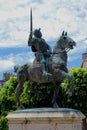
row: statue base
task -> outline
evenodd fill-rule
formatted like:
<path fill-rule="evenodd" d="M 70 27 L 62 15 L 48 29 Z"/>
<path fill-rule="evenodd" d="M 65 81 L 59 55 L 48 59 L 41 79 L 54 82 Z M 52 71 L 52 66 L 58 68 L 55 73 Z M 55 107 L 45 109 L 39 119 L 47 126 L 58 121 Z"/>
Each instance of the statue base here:
<path fill-rule="evenodd" d="M 79 110 L 64 108 L 32 108 L 34 109 L 30 109 L 18 110 L 8 114 L 7 117 L 9 125 L 9 130 L 82 130 L 83 128 L 83 119 L 85 119 L 85 117 Z"/>

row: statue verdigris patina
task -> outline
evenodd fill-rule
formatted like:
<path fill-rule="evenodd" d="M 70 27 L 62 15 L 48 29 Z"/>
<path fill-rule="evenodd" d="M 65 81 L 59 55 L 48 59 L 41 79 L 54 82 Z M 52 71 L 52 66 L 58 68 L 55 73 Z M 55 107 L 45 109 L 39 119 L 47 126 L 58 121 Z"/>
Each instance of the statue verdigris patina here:
<path fill-rule="evenodd" d="M 32 51 L 34 52 L 36 58 L 36 62 L 37 60 L 40 64 L 40 67 L 42 71 L 42 74 L 45 76 L 49 76 L 47 75 L 51 76 L 53 75 L 49 73 L 48 70 L 48 63 L 52 53 L 52 49 L 51 48 L 42 37 L 42 33 L 41 33 L 40 29 L 35 29 L 33 33 L 34 37 L 31 37 L 31 34 L 28 41 L 28 45 L 31 46 Z"/>
<path fill-rule="evenodd" d="M 70 86 L 67 92 L 71 96 L 74 89 L 74 76 L 68 73 L 67 64 L 67 54 L 68 50 L 73 49 L 73 46 L 76 46 L 75 40 L 74 42 L 68 35 L 67 37 L 67 33 L 63 31 L 60 37 L 56 43 L 53 49 L 52 55 L 50 59 L 49 57 L 48 68 L 48 73 L 52 74 L 51 76 L 49 75 L 44 76 L 42 71 L 40 63 L 35 59 L 33 63 L 33 66 L 31 66 L 27 64 L 26 64 L 21 67 L 17 67 L 15 66 L 14 68 L 17 73 L 18 80 L 18 84 L 15 91 L 17 100 L 17 105 L 18 105 L 20 109 L 22 109 L 24 108 L 20 101 L 20 92 L 22 91 L 20 91 L 23 87 L 23 85 L 25 81 L 29 81 L 31 82 L 33 87 L 35 87 L 35 84 L 40 83 L 49 83 L 54 82 L 55 84 L 54 92 L 52 102 L 53 107 L 55 108 L 59 107 L 57 103 L 56 102 L 56 97 L 57 97 L 60 84 L 67 78 L 70 79 Z M 33 92 L 38 93 L 38 91 L 37 90 L 33 88 Z"/>

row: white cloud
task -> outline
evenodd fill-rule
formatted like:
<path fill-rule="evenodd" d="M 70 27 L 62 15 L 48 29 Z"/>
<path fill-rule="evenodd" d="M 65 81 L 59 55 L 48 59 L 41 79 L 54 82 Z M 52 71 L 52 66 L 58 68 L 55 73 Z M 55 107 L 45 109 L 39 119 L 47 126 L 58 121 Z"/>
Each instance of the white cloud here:
<path fill-rule="evenodd" d="M 9 69 L 13 67 L 11 66 L 15 66 L 14 65 L 13 61 L 9 60 L 5 59 L 7 60 L 2 60 L 4 59 L 0 60 L 0 71 L 4 71 Z"/>
<path fill-rule="evenodd" d="M 81 37 L 80 31 L 81 32 L 85 31 L 85 35 L 87 32 L 87 31 L 85 27 L 87 23 L 87 18 L 86 20 L 87 12 L 85 4 L 87 3 L 86 1 L 79 0 L 81 1 L 79 2 L 74 0 L 68 1 L 70 0 L 61 0 L 63 1 L 57 0 L 52 0 L 49 2 L 45 0 L 42 1 L 42 4 L 41 2 L 24 0 L 23 1 L 17 0 L 18 1 L 9 0 L 8 4 L 7 2 L 6 4 L 6 0 L 5 0 L 0 3 L 1 5 L 1 10 L 0 8 L 1 16 L 0 14 L 1 19 L 0 20 L 5 22 L 1 23 L 2 27 L 0 31 L 0 33 L 5 32 L 7 35 L 3 36 L 4 42 L 8 41 L 7 42 L 11 41 L 14 47 L 16 45 L 16 41 L 19 41 L 19 45 L 23 46 L 23 43 L 20 41 L 23 41 L 27 43 L 29 28 L 29 10 L 32 5 L 33 11 L 33 20 L 34 28 L 38 28 L 41 27 L 43 34 L 46 40 L 50 40 L 58 37 L 60 34 L 62 30 L 68 31 L 70 33 L 80 34 Z M 9 39 L 6 39 L 6 37 L 5 36 L 9 37 Z M 83 19 L 85 20 L 83 23 Z M 1 45 L 0 45 L 1 47 L 3 46 Z M 75 37 L 77 38 L 76 35 Z M 86 17 L 83 17 L 84 16 Z"/>
<path fill-rule="evenodd" d="M 50 2 L 46 0 L 41 0 L 37 1 L 31 0 L 8 0 L 10 1 L 4 0 L 0 0 L 0 47 L 12 47 L 27 46 L 28 37 L 29 33 L 29 28 L 30 23 L 29 22 L 30 18 L 29 13 L 31 6 L 33 10 L 33 28 L 41 28 L 43 35 L 44 38 L 49 41 L 56 41 L 61 34 L 63 30 L 67 31 L 69 36 L 75 40 L 77 44 L 77 45 L 74 50 L 72 50 L 69 54 L 69 60 L 73 60 L 74 62 L 74 55 L 78 53 L 83 53 L 87 47 L 87 28 L 86 30 L 87 22 L 87 1 L 79 0 L 75 1 L 77 0 L 50 0 Z M 15 54 L 5 57 L 5 59 L 0 59 L 0 66 L 3 62 L 4 64 L 3 69 L 12 67 L 15 64 L 23 63 L 23 62 L 25 58 L 25 61 L 28 61 L 28 57 L 30 62 L 31 61 L 33 60 L 33 56 L 29 57 L 25 54 L 13 55 Z M 6 66 L 7 63 L 7 68 Z"/>
<path fill-rule="evenodd" d="M 21 65 L 32 62 L 34 59 L 34 57 L 33 52 L 30 52 L 28 53 L 25 52 L 20 54 L 14 55 L 13 54 L 8 57 L 13 60 L 15 65 Z"/>
<path fill-rule="evenodd" d="M 0 59 L 0 72 L 5 71 L 10 69 L 11 68 L 12 70 L 15 65 L 21 65 L 19 66 L 26 64 L 26 63 L 30 63 L 33 62 L 34 58 L 34 56 L 32 52 L 27 53 L 25 52 L 23 53 L 19 54 L 21 53 L 15 55 L 13 54 L 7 55 L 9 56 L 4 56 L 1 58 Z"/>

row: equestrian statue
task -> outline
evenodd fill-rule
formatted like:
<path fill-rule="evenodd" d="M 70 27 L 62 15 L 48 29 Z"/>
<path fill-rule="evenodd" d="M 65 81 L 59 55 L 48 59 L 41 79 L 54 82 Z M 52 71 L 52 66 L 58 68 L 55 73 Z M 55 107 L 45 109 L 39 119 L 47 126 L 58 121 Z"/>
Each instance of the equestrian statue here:
<path fill-rule="evenodd" d="M 15 91 L 17 104 L 18 105 L 20 109 L 24 109 L 24 107 L 20 101 L 20 98 L 21 90 L 25 81 L 28 81 L 32 83 L 31 91 L 35 93 L 38 93 L 38 91 L 35 87 L 35 85 L 44 83 L 43 84 L 45 85 L 45 83 L 54 83 L 54 89 L 52 101 L 52 106 L 53 108 L 57 108 L 59 107 L 56 101 L 57 96 L 59 91 L 59 87 L 62 82 L 67 78 L 70 80 L 70 86 L 67 92 L 70 96 L 72 95 L 74 88 L 74 76 L 68 73 L 67 64 L 67 52 L 72 49 L 73 49 L 74 46 L 76 46 L 76 42 L 67 35 L 67 32 L 64 32 L 64 30 L 58 39 L 54 46 L 53 50 L 53 52 L 51 48 L 42 37 L 41 29 L 35 29 L 33 32 L 32 27 L 32 9 L 31 12 L 31 22 L 30 27 L 31 25 L 30 35 L 28 41 L 28 45 L 34 53 L 35 54 L 35 58 L 32 65 L 26 64 L 23 65 L 19 67 L 17 66 L 14 67 L 14 71 L 17 73 L 18 83 Z"/>

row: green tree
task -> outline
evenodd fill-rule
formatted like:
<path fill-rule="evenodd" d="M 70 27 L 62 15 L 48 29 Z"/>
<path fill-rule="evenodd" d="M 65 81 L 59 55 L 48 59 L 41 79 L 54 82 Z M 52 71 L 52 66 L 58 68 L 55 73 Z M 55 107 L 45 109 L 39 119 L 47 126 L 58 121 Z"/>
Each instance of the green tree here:
<path fill-rule="evenodd" d="M 14 91 L 17 84 L 17 77 L 11 77 L 9 81 L 3 85 L 3 86 L 0 91 L 0 111 L 1 109 L 0 115 L 5 115 L 3 116 L 7 115 L 8 112 L 11 111 L 18 109 L 17 108 L 16 104 L 15 95 Z"/>
<path fill-rule="evenodd" d="M 70 98 L 66 93 L 69 87 L 69 81 L 67 78 L 65 81 L 61 86 L 59 92 L 57 99 L 58 105 L 61 107 L 77 109 L 79 110 L 87 116 L 87 70 L 82 68 L 74 68 L 70 70 L 70 73 L 74 75 L 75 79 L 75 89 L 72 96 Z M 37 86 L 37 90 L 43 92 L 41 93 L 40 94 L 40 98 L 38 99 L 37 95 L 31 92 L 30 91 L 31 83 L 26 81 L 23 87 L 21 92 L 20 99 L 23 104 L 25 107 L 26 108 L 46 107 L 51 107 L 52 105 L 51 103 L 53 95 L 53 92 L 55 85 L 51 83 L 52 84 L 40 84 Z M 14 76 L 10 78 L 8 82 L 4 84 L 2 88 L 0 90 L 0 129 L 4 130 L 8 130 L 8 128 L 7 121 L 5 117 L 8 113 L 8 112 L 17 110 L 18 108 L 16 104 L 15 88 L 16 88 L 18 81 L 16 76 Z M 6 127 L 5 125 L 6 123 Z"/>
<path fill-rule="evenodd" d="M 13 111 L 17 109 L 15 97 L 15 95 L 14 91 L 17 84 L 17 77 L 13 76 L 15 77 L 11 77 L 8 82 L 5 83 L 2 87 L 1 89 L 0 87 L 0 130 L 8 130 L 8 126 L 7 119 L 4 117 L 9 113 L 7 112 Z"/>
<path fill-rule="evenodd" d="M 81 68 L 74 68 L 70 70 L 70 73 L 74 75 L 75 79 L 75 86 L 74 86 L 75 88 L 72 96 L 70 98 L 67 94 L 66 96 L 66 92 L 69 87 L 69 81 L 67 78 L 65 81 L 63 85 L 62 84 L 63 90 L 63 103 L 62 101 L 63 107 L 65 107 L 77 109 L 79 110 L 87 116 L 87 69 Z"/>
<path fill-rule="evenodd" d="M 8 130 L 8 126 L 6 118 L 4 116 L 0 116 L 0 130 Z"/>
<path fill-rule="evenodd" d="M 23 88 L 22 92 L 20 96 L 20 100 L 26 109 L 27 108 L 31 108 L 35 107 L 35 103 L 36 103 L 35 99 L 35 95 L 31 93 L 29 87 L 30 89 L 31 83 L 29 82 L 25 82 Z"/>
<path fill-rule="evenodd" d="M 51 84 L 40 84 L 35 87 L 37 87 L 37 91 L 39 91 L 39 95 L 34 93 L 30 91 L 31 83 L 27 82 L 25 82 L 22 93 L 21 94 L 20 99 L 23 104 L 25 107 L 25 108 L 29 108 L 44 107 L 51 107 L 52 106 L 51 102 L 53 94 L 53 85 Z"/>

